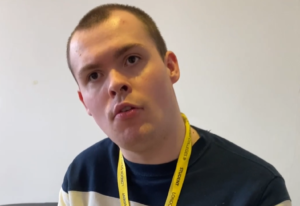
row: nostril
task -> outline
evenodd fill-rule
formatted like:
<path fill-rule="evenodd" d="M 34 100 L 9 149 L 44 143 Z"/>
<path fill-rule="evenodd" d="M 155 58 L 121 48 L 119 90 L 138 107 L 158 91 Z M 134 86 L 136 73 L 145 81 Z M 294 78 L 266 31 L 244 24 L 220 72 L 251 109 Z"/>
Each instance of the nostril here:
<path fill-rule="evenodd" d="M 125 85 L 123 85 L 121 89 L 122 90 L 127 91 L 128 89 L 129 88 Z"/>
<path fill-rule="evenodd" d="M 125 93 L 129 91 L 130 89 L 127 85 L 123 85 L 119 87 L 112 87 L 110 88 L 110 92 L 109 92 L 111 96 L 117 96 L 115 95 L 120 94 L 124 92 L 125 92 Z"/>

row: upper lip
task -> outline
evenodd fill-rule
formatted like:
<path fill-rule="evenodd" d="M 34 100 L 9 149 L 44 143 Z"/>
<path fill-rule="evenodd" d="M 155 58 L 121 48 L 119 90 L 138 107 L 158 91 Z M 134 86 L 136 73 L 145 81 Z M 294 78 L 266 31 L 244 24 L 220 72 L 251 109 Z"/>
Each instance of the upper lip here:
<path fill-rule="evenodd" d="M 139 109 L 141 108 L 136 105 L 129 103 L 118 103 L 120 104 L 116 104 L 114 107 L 113 112 L 113 117 L 114 117 L 118 114 L 126 107 L 130 107 L 134 109 Z"/>

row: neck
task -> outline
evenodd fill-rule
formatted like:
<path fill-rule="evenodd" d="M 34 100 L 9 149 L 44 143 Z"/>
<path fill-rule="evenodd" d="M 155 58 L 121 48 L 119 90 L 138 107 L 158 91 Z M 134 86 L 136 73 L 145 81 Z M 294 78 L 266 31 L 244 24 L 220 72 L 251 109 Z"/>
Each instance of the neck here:
<path fill-rule="evenodd" d="M 186 129 L 180 112 L 171 128 L 177 128 L 175 129 L 168 129 L 167 134 L 161 135 L 165 138 L 158 138 L 158 141 L 153 144 L 153 145 L 142 151 L 132 151 L 121 149 L 123 154 L 126 159 L 132 162 L 142 164 L 161 164 L 169 162 L 174 160 L 178 158 L 185 136 Z M 192 139 L 192 145 L 199 139 L 198 133 L 191 127 Z"/>

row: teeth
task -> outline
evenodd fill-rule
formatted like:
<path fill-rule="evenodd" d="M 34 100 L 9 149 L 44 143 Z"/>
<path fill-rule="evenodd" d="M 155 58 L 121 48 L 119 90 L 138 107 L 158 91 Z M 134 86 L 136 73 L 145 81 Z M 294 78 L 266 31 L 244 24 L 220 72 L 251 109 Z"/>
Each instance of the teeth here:
<path fill-rule="evenodd" d="M 132 109 L 130 106 L 128 106 L 124 108 L 120 111 L 124 112 L 128 111 Z"/>

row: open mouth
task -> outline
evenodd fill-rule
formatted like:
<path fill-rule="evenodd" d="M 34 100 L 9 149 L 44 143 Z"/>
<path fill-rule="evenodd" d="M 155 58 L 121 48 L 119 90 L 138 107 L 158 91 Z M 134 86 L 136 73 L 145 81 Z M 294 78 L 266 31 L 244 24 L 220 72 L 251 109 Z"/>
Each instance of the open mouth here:
<path fill-rule="evenodd" d="M 136 108 L 129 106 L 127 106 L 123 108 L 120 112 L 121 113 L 129 111 L 133 109 L 134 109 Z"/>
<path fill-rule="evenodd" d="M 120 120 L 124 120 L 126 119 L 135 117 L 135 115 L 137 115 L 140 109 L 136 107 L 135 106 L 130 104 L 124 103 L 125 104 L 120 104 L 116 106 L 115 111 L 115 118 L 119 119 Z"/>

